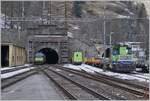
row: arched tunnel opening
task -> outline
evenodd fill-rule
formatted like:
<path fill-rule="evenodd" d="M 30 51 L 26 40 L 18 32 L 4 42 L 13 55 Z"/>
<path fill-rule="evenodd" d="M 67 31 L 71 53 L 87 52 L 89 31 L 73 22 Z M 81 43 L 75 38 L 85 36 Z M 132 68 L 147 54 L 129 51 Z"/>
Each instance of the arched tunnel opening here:
<path fill-rule="evenodd" d="M 48 48 L 44 48 L 38 51 L 39 52 L 40 52 L 44 54 L 46 59 L 45 62 L 45 64 L 54 64 L 58 63 L 59 57 L 57 53 L 54 49 Z"/>

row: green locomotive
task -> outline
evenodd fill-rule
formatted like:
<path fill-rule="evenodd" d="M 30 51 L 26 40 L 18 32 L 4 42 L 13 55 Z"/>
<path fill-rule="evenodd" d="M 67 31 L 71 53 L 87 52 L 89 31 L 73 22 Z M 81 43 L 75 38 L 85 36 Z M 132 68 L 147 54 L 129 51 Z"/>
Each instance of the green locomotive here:
<path fill-rule="evenodd" d="M 73 64 L 78 65 L 82 64 L 83 60 L 83 53 L 78 51 L 77 52 L 73 52 L 72 61 Z"/>
<path fill-rule="evenodd" d="M 108 68 L 109 69 L 113 71 L 122 72 L 131 72 L 135 70 L 136 68 L 134 64 L 135 63 L 133 57 L 132 50 L 131 50 L 132 48 L 130 46 L 126 45 L 113 45 L 111 50 L 110 48 L 108 59 L 109 57 L 109 61 L 105 63 Z"/>
<path fill-rule="evenodd" d="M 46 60 L 46 58 L 44 54 L 40 52 L 39 52 L 35 54 L 34 61 L 35 64 L 40 64 L 38 65 L 43 64 L 44 64 Z"/>

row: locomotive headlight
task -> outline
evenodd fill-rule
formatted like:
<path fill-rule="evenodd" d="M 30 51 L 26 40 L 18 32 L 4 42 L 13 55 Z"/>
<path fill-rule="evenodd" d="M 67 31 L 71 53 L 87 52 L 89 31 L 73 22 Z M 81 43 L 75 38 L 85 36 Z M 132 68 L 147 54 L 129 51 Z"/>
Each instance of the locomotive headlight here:
<path fill-rule="evenodd" d="M 148 67 L 148 64 L 145 64 L 146 67 Z"/>

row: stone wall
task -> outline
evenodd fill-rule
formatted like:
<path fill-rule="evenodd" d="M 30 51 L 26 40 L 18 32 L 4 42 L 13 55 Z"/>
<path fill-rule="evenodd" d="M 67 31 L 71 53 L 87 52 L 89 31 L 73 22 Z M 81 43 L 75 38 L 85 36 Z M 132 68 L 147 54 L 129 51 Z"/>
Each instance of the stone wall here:
<path fill-rule="evenodd" d="M 13 43 L 19 46 L 25 47 L 27 39 L 27 31 L 22 31 L 18 32 L 20 31 L 13 29 L 1 29 L 1 42 L 4 43 Z"/>
<path fill-rule="evenodd" d="M 73 52 L 78 51 L 79 51 L 83 52 L 84 56 L 91 57 L 98 57 L 98 53 L 95 46 L 93 46 L 95 45 L 91 43 L 91 44 L 86 43 L 78 39 L 74 39 L 70 38 L 69 41 L 69 55 L 71 59 L 71 57 Z"/>

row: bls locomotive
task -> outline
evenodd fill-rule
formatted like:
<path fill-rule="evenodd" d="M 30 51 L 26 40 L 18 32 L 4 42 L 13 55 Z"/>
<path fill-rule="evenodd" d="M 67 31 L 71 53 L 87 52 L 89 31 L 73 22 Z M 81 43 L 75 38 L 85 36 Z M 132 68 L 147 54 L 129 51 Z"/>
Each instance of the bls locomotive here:
<path fill-rule="evenodd" d="M 83 53 L 79 51 L 75 52 L 73 52 L 72 61 L 73 64 L 78 65 L 82 64 L 83 60 Z"/>
<path fill-rule="evenodd" d="M 110 70 L 120 72 L 130 72 L 135 71 L 136 67 L 135 66 L 135 60 L 134 62 L 132 51 L 130 46 L 126 45 L 122 45 L 118 44 L 119 45 L 113 45 L 111 50 L 110 53 L 110 57 L 109 55 L 110 61 L 106 63 L 106 65 Z"/>
<path fill-rule="evenodd" d="M 34 60 L 34 64 L 40 65 L 45 63 L 46 59 L 45 55 L 43 53 L 39 52 L 35 54 Z"/>

